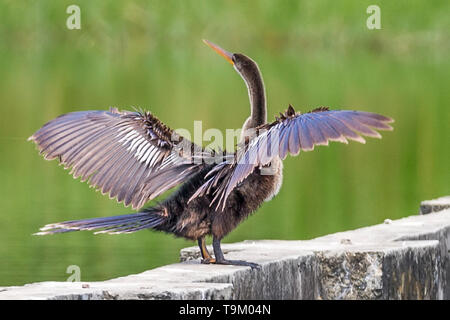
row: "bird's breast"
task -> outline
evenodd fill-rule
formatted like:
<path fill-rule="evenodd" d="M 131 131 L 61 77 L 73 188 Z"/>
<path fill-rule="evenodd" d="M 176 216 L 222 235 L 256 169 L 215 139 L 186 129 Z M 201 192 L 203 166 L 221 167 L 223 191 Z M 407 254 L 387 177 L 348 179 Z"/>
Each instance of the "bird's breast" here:
<path fill-rule="evenodd" d="M 233 207 L 233 202 L 237 200 L 240 202 L 240 207 L 243 208 L 243 212 L 248 213 L 254 212 L 264 201 L 269 201 L 279 192 L 282 182 L 282 162 L 278 157 L 270 165 L 258 168 L 239 185 L 236 189 L 236 194 L 229 198 L 231 207 Z"/>
<path fill-rule="evenodd" d="M 264 167 L 261 170 L 261 174 L 271 175 L 273 177 L 271 189 L 264 201 L 269 201 L 271 200 L 277 195 L 281 188 L 283 176 L 282 169 L 283 169 L 283 165 L 282 160 L 278 157 L 277 157 L 271 162 L 270 166 Z"/>

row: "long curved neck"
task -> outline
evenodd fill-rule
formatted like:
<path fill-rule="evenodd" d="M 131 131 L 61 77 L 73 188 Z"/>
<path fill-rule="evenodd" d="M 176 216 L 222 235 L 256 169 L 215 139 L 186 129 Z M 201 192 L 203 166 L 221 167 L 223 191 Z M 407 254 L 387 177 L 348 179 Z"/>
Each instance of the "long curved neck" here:
<path fill-rule="evenodd" d="M 254 128 L 267 122 L 267 116 L 266 101 L 265 90 L 263 80 L 259 69 L 255 63 L 254 67 L 244 72 L 237 72 L 240 74 L 247 86 L 250 103 L 251 111 L 251 115 L 247 120 L 244 125 L 244 129 Z"/>

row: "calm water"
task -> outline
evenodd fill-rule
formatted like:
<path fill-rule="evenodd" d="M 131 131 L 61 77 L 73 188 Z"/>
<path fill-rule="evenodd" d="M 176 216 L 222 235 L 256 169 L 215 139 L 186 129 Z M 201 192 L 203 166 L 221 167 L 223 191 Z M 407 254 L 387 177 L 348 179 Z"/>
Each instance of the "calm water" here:
<path fill-rule="evenodd" d="M 366 145 L 354 143 L 346 145 L 336 143 L 286 160 L 284 184 L 278 196 L 241 225 L 224 240 L 230 242 L 252 239 L 306 239 L 415 214 L 421 200 L 450 194 L 450 145 L 449 42 L 448 1 L 434 1 L 432 7 L 425 1 L 377 1 L 382 13 L 382 30 L 369 31 L 366 27 L 368 1 L 285 1 L 278 3 L 269 0 L 200 4 L 196 1 L 142 1 L 104 2 L 80 1 L 82 30 L 67 30 L 66 23 L 68 1 L 0 1 L 0 195 L 0 285 L 12 285 L 45 280 L 65 280 L 67 266 L 80 266 L 82 281 L 100 280 L 139 272 L 178 260 L 179 250 L 195 243 L 148 231 L 127 235 L 95 235 L 85 232 L 44 237 L 31 236 L 44 224 L 65 220 L 122 214 L 132 211 L 74 179 L 55 162 L 46 162 L 26 139 L 44 123 L 60 114 L 77 110 L 106 109 L 111 106 L 127 109 L 136 106 L 150 110 L 170 127 L 192 129 L 195 120 L 203 120 L 203 128 L 239 128 L 250 112 L 245 84 L 230 66 L 201 42 L 204 37 L 231 51 L 246 53 L 259 63 L 266 83 L 270 115 L 283 111 L 289 103 L 304 112 L 321 105 L 377 112 L 395 118 L 394 131 L 383 133 L 383 140 L 370 139 Z"/>

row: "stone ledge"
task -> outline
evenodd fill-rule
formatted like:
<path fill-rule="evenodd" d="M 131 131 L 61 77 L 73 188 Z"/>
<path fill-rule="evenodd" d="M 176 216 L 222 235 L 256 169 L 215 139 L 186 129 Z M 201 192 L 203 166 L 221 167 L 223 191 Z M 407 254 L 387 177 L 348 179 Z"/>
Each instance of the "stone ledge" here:
<path fill-rule="evenodd" d="M 436 199 L 430 200 L 422 201 L 420 207 L 420 214 L 428 214 L 433 212 L 437 212 L 442 210 L 450 208 L 450 196 L 445 196 Z"/>
<path fill-rule="evenodd" d="M 231 259 L 243 259 L 261 264 L 262 270 L 252 270 L 246 267 L 213 265 L 201 265 L 199 259 L 199 251 L 197 247 L 183 249 L 180 254 L 183 262 L 161 267 L 138 274 L 100 282 L 43 282 L 14 287 L 0 287 L 0 299 L 450 299 L 450 255 L 450 208 L 431 214 L 413 216 L 351 231 L 337 233 L 305 241 L 258 240 L 222 245 L 226 256 Z"/>

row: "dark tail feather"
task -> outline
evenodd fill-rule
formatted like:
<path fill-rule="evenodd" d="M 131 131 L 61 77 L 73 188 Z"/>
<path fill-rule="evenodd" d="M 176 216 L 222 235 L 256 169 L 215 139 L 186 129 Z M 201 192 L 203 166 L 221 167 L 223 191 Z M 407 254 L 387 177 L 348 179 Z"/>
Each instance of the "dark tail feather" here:
<path fill-rule="evenodd" d="M 100 218 L 95 218 L 69 221 L 57 223 L 49 224 L 39 229 L 42 230 L 33 235 L 45 235 L 75 231 L 86 230 L 95 230 L 100 229 L 94 234 L 105 233 L 112 234 L 129 233 L 148 228 L 152 228 L 164 222 L 165 218 L 161 214 L 161 210 L 156 208 L 152 208 L 145 212 Z"/>

